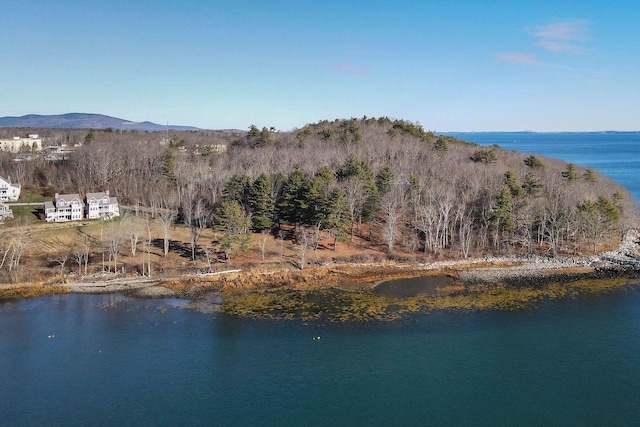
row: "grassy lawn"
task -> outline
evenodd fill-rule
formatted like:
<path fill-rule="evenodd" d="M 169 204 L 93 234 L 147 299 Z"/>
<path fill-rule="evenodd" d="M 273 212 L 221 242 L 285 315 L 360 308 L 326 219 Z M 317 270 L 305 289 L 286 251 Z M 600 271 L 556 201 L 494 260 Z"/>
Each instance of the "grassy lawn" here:
<path fill-rule="evenodd" d="M 52 200 L 52 197 L 46 197 L 38 193 L 28 190 L 22 191 L 18 202 L 25 203 L 44 203 L 45 201 Z"/>
<path fill-rule="evenodd" d="M 10 225 L 11 221 L 19 221 L 25 219 L 34 221 L 38 221 L 39 219 L 37 215 L 38 209 L 42 210 L 36 206 L 10 206 L 14 216 L 14 219 L 8 219 L 6 223 Z"/>

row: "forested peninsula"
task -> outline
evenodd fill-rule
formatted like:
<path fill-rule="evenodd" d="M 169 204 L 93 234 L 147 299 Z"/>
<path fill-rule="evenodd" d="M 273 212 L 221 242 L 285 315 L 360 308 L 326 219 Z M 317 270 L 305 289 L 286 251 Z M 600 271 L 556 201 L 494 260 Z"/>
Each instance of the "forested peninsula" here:
<path fill-rule="evenodd" d="M 15 206 L 16 215 L 0 227 L 2 298 L 24 295 L 25 283 L 35 294 L 69 291 L 69 283 L 99 283 L 111 280 L 152 280 L 154 287 L 193 296 L 185 289 L 214 290 L 235 294 L 264 289 L 338 287 L 342 283 L 437 273 L 457 276 L 450 267 L 436 269 L 425 266 L 454 262 L 461 268 L 484 267 L 514 265 L 527 258 L 541 260 L 580 259 L 616 249 L 627 231 L 639 228 L 636 202 L 625 188 L 594 170 L 537 155 L 470 143 L 424 130 L 421 125 L 397 119 L 365 118 L 315 122 L 289 132 L 253 126 L 247 131 L 189 131 L 139 132 L 118 130 L 42 129 L 0 129 L 0 137 L 36 131 L 52 145 L 74 147 L 60 160 L 54 161 L 36 153 L 0 153 L 0 174 L 22 184 L 24 201 L 45 201 L 57 194 L 108 191 L 123 205 L 125 214 L 113 220 L 44 224 L 41 208 Z M 470 281 L 459 280 L 447 293 L 453 295 L 468 294 Z M 335 275 L 321 273 L 333 267 Z"/>

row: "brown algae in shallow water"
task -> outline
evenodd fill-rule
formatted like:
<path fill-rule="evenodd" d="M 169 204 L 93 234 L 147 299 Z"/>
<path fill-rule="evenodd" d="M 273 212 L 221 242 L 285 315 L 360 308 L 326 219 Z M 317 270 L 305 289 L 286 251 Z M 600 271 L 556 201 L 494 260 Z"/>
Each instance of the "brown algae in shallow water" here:
<path fill-rule="evenodd" d="M 419 294 L 414 296 L 401 298 L 378 294 L 372 290 L 360 291 L 347 291 L 336 289 L 326 289 L 310 291 L 299 291 L 293 290 L 270 292 L 258 292 L 226 297 L 221 311 L 234 315 L 264 319 L 297 319 L 306 320 L 321 319 L 340 322 L 345 321 L 394 320 L 412 313 L 426 312 L 430 310 L 514 310 L 524 308 L 545 299 L 556 299 L 603 292 L 608 292 L 624 288 L 629 282 L 623 278 L 616 279 L 583 280 L 567 283 L 554 283 L 538 287 L 525 287 L 515 288 L 502 285 L 482 286 L 478 285 L 467 288 L 465 292 L 451 295 L 429 295 Z"/>

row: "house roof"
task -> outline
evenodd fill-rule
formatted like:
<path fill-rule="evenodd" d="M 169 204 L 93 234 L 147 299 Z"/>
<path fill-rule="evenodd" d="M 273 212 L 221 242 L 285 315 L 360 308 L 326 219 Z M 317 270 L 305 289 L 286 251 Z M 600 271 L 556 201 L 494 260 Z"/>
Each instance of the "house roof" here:
<path fill-rule="evenodd" d="M 117 198 L 115 197 L 109 196 L 108 192 L 100 192 L 96 193 L 87 193 L 86 196 L 87 203 L 89 203 L 93 199 L 98 202 L 100 202 L 105 198 L 107 199 L 107 203 L 102 203 L 100 204 L 107 205 L 111 205 L 118 204 Z"/>
<path fill-rule="evenodd" d="M 107 193 L 108 192 L 97 192 L 93 193 L 86 193 L 86 199 L 89 200 L 89 199 L 94 198 L 97 200 L 99 200 L 105 197 L 109 197 Z"/>
<path fill-rule="evenodd" d="M 70 203 L 76 200 L 81 204 L 84 205 L 84 203 L 80 197 L 79 194 L 67 194 L 63 195 L 58 195 L 58 196 L 55 201 L 57 205 L 58 201 L 62 200 L 67 203 Z"/>

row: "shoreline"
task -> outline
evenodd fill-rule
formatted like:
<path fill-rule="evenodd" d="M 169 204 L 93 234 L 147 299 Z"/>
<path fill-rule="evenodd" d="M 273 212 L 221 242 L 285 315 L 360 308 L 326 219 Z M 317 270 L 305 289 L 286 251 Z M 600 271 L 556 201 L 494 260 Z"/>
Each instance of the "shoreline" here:
<path fill-rule="evenodd" d="M 296 300 L 296 293 L 340 294 L 343 299 L 349 293 L 353 305 L 358 307 L 356 318 L 384 318 L 391 312 L 390 318 L 396 318 L 396 312 L 413 312 L 430 309 L 514 309 L 545 297 L 553 298 L 568 294 L 589 293 L 620 288 L 640 278 L 640 232 L 632 230 L 627 233 L 617 250 L 589 257 L 550 258 L 539 256 L 512 256 L 416 263 L 383 262 L 375 263 L 344 263 L 310 266 L 302 270 L 289 266 L 255 266 L 248 269 L 231 269 L 203 274 L 194 274 L 168 278 L 127 277 L 104 274 L 81 277 L 77 281 L 28 284 L 0 285 L 0 302 L 15 299 L 67 293 L 86 293 L 90 294 L 119 293 L 135 298 L 170 298 L 207 301 L 213 293 L 224 300 L 219 310 L 250 317 L 268 317 L 265 313 L 280 317 L 268 305 L 283 306 L 277 295 Z M 420 277 L 425 276 L 448 276 L 451 283 L 439 290 L 436 297 L 421 296 L 403 299 L 375 296 L 372 289 L 382 281 Z M 305 308 L 292 306 L 283 311 L 287 318 Z M 339 318 L 350 317 L 344 313 L 340 313 Z"/>
<path fill-rule="evenodd" d="M 210 300 L 212 295 L 238 306 L 238 301 L 242 301 L 241 305 L 254 304 L 261 308 L 253 312 L 250 307 L 227 310 L 222 305 L 217 310 L 248 317 L 265 318 L 280 318 L 281 316 L 265 316 L 265 301 L 256 301 L 257 296 L 261 295 L 275 305 L 281 305 L 278 296 L 288 298 L 297 293 L 302 295 L 338 292 L 355 296 L 359 299 L 366 295 L 375 296 L 378 300 L 370 301 L 371 305 L 395 305 L 407 303 L 413 307 L 407 311 L 415 312 L 433 309 L 511 309 L 524 307 L 527 301 L 537 301 L 544 297 L 558 297 L 566 294 L 591 293 L 627 286 L 640 277 L 640 269 L 628 264 L 596 259 L 527 259 L 512 257 L 508 258 L 440 262 L 428 264 L 406 264 L 391 262 L 364 264 L 333 264 L 309 267 L 304 270 L 289 268 L 268 269 L 256 267 L 246 270 L 236 269 L 204 274 L 198 274 L 169 278 L 118 277 L 103 275 L 101 280 L 94 276 L 88 280 L 66 283 L 0 285 L 0 302 L 56 294 L 122 294 L 132 298 L 151 299 L 186 299 L 196 303 Z M 372 290 L 378 284 L 385 281 L 430 276 L 445 276 L 451 279 L 450 283 L 438 291 L 438 297 L 421 296 L 402 299 L 385 297 L 383 302 Z M 388 318 L 378 312 L 369 318 Z M 494 301 L 487 301 L 486 296 L 494 296 Z M 364 301 L 352 301 L 358 306 Z M 283 318 L 293 318 L 287 314 Z"/>

